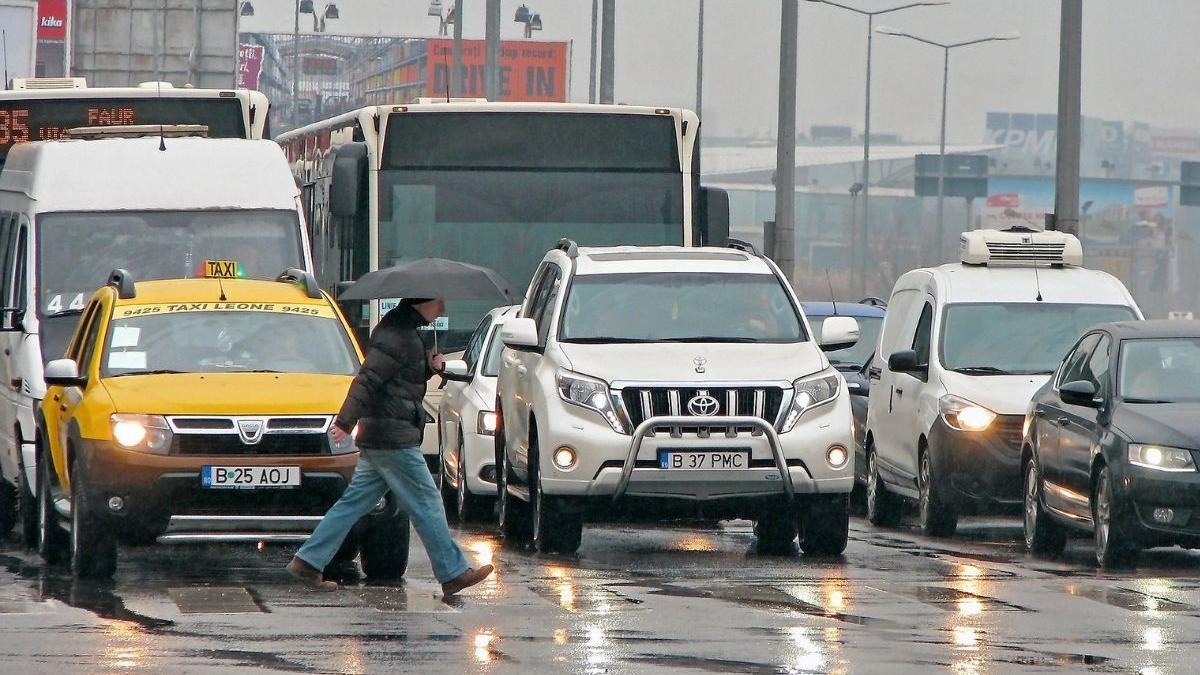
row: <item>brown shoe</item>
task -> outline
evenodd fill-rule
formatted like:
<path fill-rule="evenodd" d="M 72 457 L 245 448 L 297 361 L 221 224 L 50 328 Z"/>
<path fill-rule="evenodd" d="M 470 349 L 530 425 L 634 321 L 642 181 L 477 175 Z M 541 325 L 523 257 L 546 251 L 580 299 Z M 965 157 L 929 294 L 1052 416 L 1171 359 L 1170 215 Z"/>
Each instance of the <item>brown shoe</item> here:
<path fill-rule="evenodd" d="M 318 591 L 333 591 L 338 589 L 338 584 L 333 581 L 324 580 L 321 572 L 296 556 L 286 566 L 287 572 L 297 579 L 307 588 Z"/>
<path fill-rule="evenodd" d="M 479 583 L 491 575 L 494 569 L 492 565 L 488 564 L 476 569 L 471 569 L 449 581 L 442 584 L 443 596 L 449 596 L 454 595 L 463 590 Z"/>

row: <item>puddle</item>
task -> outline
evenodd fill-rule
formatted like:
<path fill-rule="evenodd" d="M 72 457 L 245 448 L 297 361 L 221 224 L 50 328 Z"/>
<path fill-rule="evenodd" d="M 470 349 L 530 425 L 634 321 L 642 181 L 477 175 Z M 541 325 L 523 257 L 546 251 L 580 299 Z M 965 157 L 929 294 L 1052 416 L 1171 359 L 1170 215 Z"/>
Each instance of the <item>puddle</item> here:
<path fill-rule="evenodd" d="M 780 589 L 768 586 L 738 586 L 707 590 L 691 588 L 676 585 L 651 582 L 643 582 L 636 584 L 653 588 L 649 594 L 676 597 L 718 599 L 758 609 L 802 613 L 810 616 L 828 618 L 847 623 L 859 625 L 895 625 L 890 621 L 846 613 L 804 601 Z"/>
<path fill-rule="evenodd" d="M 1070 595 L 1086 598 L 1115 607 L 1137 612 L 1151 611 L 1170 612 L 1194 611 L 1195 607 L 1165 598 L 1119 587 L 1109 588 L 1071 584 L 1064 587 L 1064 591 Z"/>
<path fill-rule="evenodd" d="M 286 659 L 276 654 L 241 650 L 193 650 L 184 653 L 189 657 L 205 661 L 223 661 L 232 666 L 263 669 L 268 669 L 276 671 L 310 673 L 319 671 L 314 668 Z"/>
<path fill-rule="evenodd" d="M 744 661 L 706 658 L 689 656 L 641 654 L 623 659 L 629 662 L 678 669 L 698 670 L 703 672 L 718 673 L 725 673 L 774 674 L 787 670 L 781 666 Z"/>
<path fill-rule="evenodd" d="M 169 588 L 167 592 L 180 611 L 185 614 L 220 614 L 265 613 L 268 612 L 247 589 L 242 587 L 217 587 L 199 586 L 195 587 Z"/>
<path fill-rule="evenodd" d="M 350 594 L 356 598 L 364 605 L 382 612 L 413 613 L 457 613 L 458 609 L 442 600 L 444 599 L 432 591 L 424 591 L 403 587 L 363 587 L 354 589 L 348 589 Z"/>
<path fill-rule="evenodd" d="M 893 592 L 913 597 L 923 603 L 946 611 L 969 615 L 979 614 L 985 611 L 1023 611 L 1028 612 L 1033 610 L 985 596 L 953 588 L 937 586 L 918 586 L 912 589 L 897 590 Z"/>

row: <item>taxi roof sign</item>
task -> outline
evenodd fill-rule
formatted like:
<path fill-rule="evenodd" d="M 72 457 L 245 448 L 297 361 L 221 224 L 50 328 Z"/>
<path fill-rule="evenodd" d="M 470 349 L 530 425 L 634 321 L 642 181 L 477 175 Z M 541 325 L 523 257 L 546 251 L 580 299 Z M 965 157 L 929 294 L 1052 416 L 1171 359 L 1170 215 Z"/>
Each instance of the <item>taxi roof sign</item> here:
<path fill-rule="evenodd" d="M 227 260 L 205 260 L 203 263 L 203 274 L 204 278 L 235 279 L 241 277 L 244 273 L 237 261 Z"/>

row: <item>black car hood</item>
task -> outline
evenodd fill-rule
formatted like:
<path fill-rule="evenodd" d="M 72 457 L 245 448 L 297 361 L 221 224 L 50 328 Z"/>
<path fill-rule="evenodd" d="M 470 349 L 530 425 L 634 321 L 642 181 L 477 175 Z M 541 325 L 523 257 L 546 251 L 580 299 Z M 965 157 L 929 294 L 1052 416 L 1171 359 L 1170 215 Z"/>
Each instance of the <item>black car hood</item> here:
<path fill-rule="evenodd" d="M 1200 449 L 1200 403 L 1134 404 L 1122 402 L 1115 411 L 1112 422 L 1131 442 Z"/>

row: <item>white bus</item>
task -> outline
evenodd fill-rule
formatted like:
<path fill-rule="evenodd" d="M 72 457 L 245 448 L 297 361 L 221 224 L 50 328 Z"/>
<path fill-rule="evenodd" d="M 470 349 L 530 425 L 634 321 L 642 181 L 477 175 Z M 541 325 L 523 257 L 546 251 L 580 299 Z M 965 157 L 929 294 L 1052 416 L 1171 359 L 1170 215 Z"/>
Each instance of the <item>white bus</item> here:
<path fill-rule="evenodd" d="M 690 110 L 620 105 L 497 103 L 476 100 L 367 107 L 283 134 L 277 140 L 285 148 L 304 201 L 318 279 L 335 293 L 339 283 L 355 280 L 368 271 L 424 257 L 442 257 L 491 267 L 505 276 L 516 294 L 526 287 L 542 257 L 564 236 L 584 245 L 699 245 L 726 241 L 728 234 L 728 199 L 724 192 L 699 186 L 699 119 Z M 461 349 L 494 302 L 452 301 L 437 325 L 439 348 L 448 353 Z M 379 319 L 381 302 L 343 304 L 361 339 Z M 423 449 L 432 466 L 438 443 L 432 424 L 440 392 L 430 389 Z"/>

